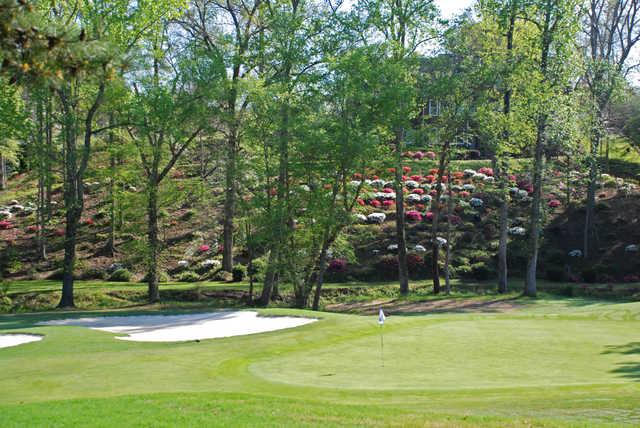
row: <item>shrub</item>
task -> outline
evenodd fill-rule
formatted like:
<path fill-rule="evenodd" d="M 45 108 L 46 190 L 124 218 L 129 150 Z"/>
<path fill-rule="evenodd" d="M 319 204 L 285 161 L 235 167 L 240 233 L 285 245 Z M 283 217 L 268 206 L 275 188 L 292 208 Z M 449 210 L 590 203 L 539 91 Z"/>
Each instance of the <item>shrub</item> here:
<path fill-rule="evenodd" d="M 120 282 L 130 282 L 132 278 L 132 274 L 128 269 L 124 268 L 120 268 L 116 270 L 108 277 L 109 281 Z"/>
<path fill-rule="evenodd" d="M 161 283 L 169 282 L 171 279 L 168 273 L 164 272 L 165 271 L 160 271 L 158 274 L 158 281 Z M 139 282 L 143 283 L 147 283 L 148 281 L 148 273 L 146 273 Z"/>
<path fill-rule="evenodd" d="M 233 275 L 232 273 L 221 270 L 220 270 L 213 275 L 212 279 L 213 281 L 228 282 L 232 282 L 233 280 Z"/>
<path fill-rule="evenodd" d="M 253 259 L 251 265 L 251 269 L 247 269 L 247 273 L 253 276 L 254 281 L 264 281 L 264 275 L 266 271 L 267 267 L 267 262 L 263 257 L 259 258 Z"/>
<path fill-rule="evenodd" d="M 557 282 L 561 282 L 564 281 L 565 277 L 564 269 L 558 266 L 552 266 L 547 268 L 546 273 L 546 278 L 551 281 Z"/>
<path fill-rule="evenodd" d="M 198 251 L 202 253 L 208 252 L 210 250 L 210 246 L 206 244 L 203 244 L 198 247 Z"/>
<path fill-rule="evenodd" d="M 329 262 L 328 269 L 328 271 L 334 273 L 341 273 L 345 271 L 347 267 L 347 261 L 344 259 L 334 259 Z"/>
<path fill-rule="evenodd" d="M 581 274 L 583 281 L 587 283 L 595 283 L 597 280 L 598 274 L 595 269 L 591 268 L 587 268 L 582 271 Z"/>
<path fill-rule="evenodd" d="M 79 275 L 79 279 L 86 280 L 105 279 L 106 276 L 104 270 L 99 268 L 94 267 L 90 267 L 83 270 L 82 271 Z"/>
<path fill-rule="evenodd" d="M 235 282 L 239 282 L 243 280 L 246 276 L 247 272 L 247 267 L 241 264 L 237 264 L 233 266 L 232 273 L 232 281 Z"/>
<path fill-rule="evenodd" d="M 195 211 L 191 210 L 186 210 L 182 215 L 180 218 L 180 220 L 184 221 L 188 221 L 195 217 Z"/>
<path fill-rule="evenodd" d="M 196 272 L 190 271 L 187 271 L 180 273 L 176 279 L 180 282 L 196 282 L 200 280 L 200 274 L 199 276 Z"/>

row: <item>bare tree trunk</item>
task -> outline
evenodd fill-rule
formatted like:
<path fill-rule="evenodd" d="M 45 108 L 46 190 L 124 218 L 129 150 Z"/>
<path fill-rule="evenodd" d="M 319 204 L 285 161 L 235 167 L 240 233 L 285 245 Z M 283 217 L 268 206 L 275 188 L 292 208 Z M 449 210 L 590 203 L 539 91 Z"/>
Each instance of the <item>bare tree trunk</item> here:
<path fill-rule="evenodd" d="M 149 250 L 147 277 L 149 302 L 152 303 L 158 302 L 160 298 L 159 293 L 158 268 L 159 241 L 158 236 L 158 208 L 157 204 L 158 188 L 157 178 L 153 175 L 149 180 L 147 215 L 148 225 L 148 232 L 147 230 Z"/>
<path fill-rule="evenodd" d="M 402 157 L 404 132 L 401 130 L 396 133 L 396 166 L 395 170 L 396 192 L 396 230 L 398 250 L 398 268 L 400 287 L 400 293 L 406 296 L 409 292 L 409 277 L 407 259 L 407 252 L 404 205 L 404 184 L 402 179 L 403 171 Z"/>
<path fill-rule="evenodd" d="M 0 190 L 6 190 L 7 188 L 7 164 L 6 159 L 1 153 L 0 156 Z"/>
<path fill-rule="evenodd" d="M 445 258 L 445 263 L 444 267 L 445 273 L 445 291 L 448 296 L 451 292 L 450 273 L 451 251 L 451 237 L 452 235 L 451 230 L 452 228 L 451 217 L 453 214 L 453 194 L 449 185 L 447 205 L 447 220 L 445 232 L 446 240 L 447 240 Z M 451 184 L 451 177 L 448 173 L 448 183 Z"/>
<path fill-rule="evenodd" d="M 508 272 L 507 259 L 508 237 L 508 202 L 506 199 L 507 195 L 503 195 L 499 207 L 499 243 L 498 266 L 498 293 L 506 293 L 508 286 Z"/>
<path fill-rule="evenodd" d="M 598 168 L 597 151 L 600 144 L 600 138 L 601 136 L 599 130 L 596 130 L 592 136 L 591 143 L 589 165 L 589 179 L 587 193 L 586 210 L 585 225 L 583 235 L 583 256 L 585 259 L 591 257 L 592 237 L 594 236 L 595 198 L 598 175 Z"/>
<path fill-rule="evenodd" d="M 537 295 L 537 285 L 536 280 L 539 245 L 541 212 L 542 186 L 542 173 L 544 166 L 544 159 L 543 150 L 545 141 L 544 136 L 547 118 L 544 114 L 538 121 L 537 137 L 534 160 L 533 195 L 532 208 L 530 222 L 530 258 L 528 262 L 523 293 L 525 296 L 534 297 Z"/>
<path fill-rule="evenodd" d="M 227 155 L 225 177 L 225 197 L 224 208 L 223 231 L 223 254 L 222 269 L 228 272 L 233 271 L 233 227 L 235 211 L 237 189 L 236 180 L 237 147 L 236 138 L 236 132 L 234 128 L 232 135 L 227 143 Z"/>

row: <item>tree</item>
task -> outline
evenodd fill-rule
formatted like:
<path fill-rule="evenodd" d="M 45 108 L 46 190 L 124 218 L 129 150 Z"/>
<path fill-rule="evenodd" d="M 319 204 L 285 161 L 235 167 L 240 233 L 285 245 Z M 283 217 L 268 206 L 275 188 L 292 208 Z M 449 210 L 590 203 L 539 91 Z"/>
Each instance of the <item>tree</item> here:
<path fill-rule="evenodd" d="M 166 37 L 167 29 L 163 27 L 151 39 L 146 62 L 148 69 L 142 70 L 137 80 L 133 82 L 133 93 L 131 101 L 131 108 L 128 115 L 132 125 L 127 126 L 127 131 L 137 148 L 146 181 L 147 211 L 147 235 L 148 245 L 147 268 L 148 298 L 151 303 L 159 301 L 159 281 L 158 262 L 160 250 L 160 242 L 158 231 L 159 188 L 162 182 L 185 152 L 194 142 L 205 126 L 205 111 L 207 88 L 213 85 L 214 80 L 219 79 L 223 71 L 217 63 L 204 61 L 195 66 L 196 58 L 184 58 L 171 51 Z"/>
<path fill-rule="evenodd" d="M 555 103 L 561 103 L 569 80 L 566 72 L 571 54 L 572 43 L 575 38 L 579 16 L 578 11 L 578 1 L 542 0 L 532 2 L 527 11 L 527 18 L 536 27 L 537 53 L 536 67 L 531 76 L 536 88 L 537 102 L 534 113 L 536 117 L 536 138 L 533 156 L 533 190 L 529 237 L 530 257 L 528 261 L 523 294 L 534 298 L 537 293 L 536 279 L 538 254 L 541 230 L 540 226 L 544 162 L 545 162 L 545 151 L 548 141 L 548 130 L 550 114 Z"/>
<path fill-rule="evenodd" d="M 612 98 L 621 87 L 621 82 L 638 64 L 629 65 L 630 54 L 640 40 L 640 0 L 588 0 L 587 12 L 583 21 L 583 36 L 586 66 L 586 71 L 583 78 L 590 96 L 589 102 L 592 112 L 592 116 L 589 157 L 589 174 L 583 243 L 583 257 L 588 258 L 592 253 L 595 230 L 595 199 L 599 168 L 598 153 L 604 135 Z"/>
<path fill-rule="evenodd" d="M 8 172 L 8 163 L 17 161 L 20 148 L 19 143 L 20 138 L 24 137 L 28 128 L 27 116 L 24 111 L 24 106 L 20 96 L 20 92 L 15 86 L 9 85 L 5 78 L 0 77 L 0 190 L 6 190 L 7 186 Z"/>
<path fill-rule="evenodd" d="M 435 20 L 437 16 L 437 9 L 432 0 L 364 0 L 355 5 L 355 12 L 362 23 L 361 38 L 372 39 L 381 38 L 391 46 L 391 54 L 387 60 L 402 64 L 404 69 L 398 73 L 397 80 L 394 84 L 398 86 L 398 93 L 404 93 L 396 99 L 394 115 L 389 118 L 391 122 L 389 126 L 393 129 L 393 137 L 391 141 L 395 151 L 396 230 L 398 249 L 398 257 L 400 293 L 409 294 L 409 276 L 408 271 L 403 186 L 403 154 L 406 141 L 407 131 L 410 126 L 410 120 L 418 115 L 418 102 L 415 88 L 413 93 L 405 92 L 407 82 L 415 81 L 418 69 L 416 58 L 417 51 L 427 43 L 435 38 Z"/>
<path fill-rule="evenodd" d="M 250 103 L 248 88 L 255 76 L 254 71 L 256 65 L 255 46 L 257 38 L 261 36 L 263 29 L 260 20 L 260 14 L 265 2 L 261 0 L 246 1 L 195 1 L 191 3 L 189 11 L 179 21 L 206 55 L 225 62 L 227 73 L 218 101 L 219 112 L 214 119 L 219 124 L 225 139 L 224 159 L 225 175 L 224 181 L 225 195 L 223 223 L 223 259 L 222 266 L 225 271 L 231 272 L 233 267 L 234 221 L 236 216 L 238 185 L 238 154 L 242 146 L 243 126 Z"/>

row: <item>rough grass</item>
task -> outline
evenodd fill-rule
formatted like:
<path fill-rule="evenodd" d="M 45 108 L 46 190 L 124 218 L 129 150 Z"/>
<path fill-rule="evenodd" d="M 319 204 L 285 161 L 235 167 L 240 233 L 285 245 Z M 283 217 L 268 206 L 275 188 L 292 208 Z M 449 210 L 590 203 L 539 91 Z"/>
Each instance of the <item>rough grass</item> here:
<path fill-rule="evenodd" d="M 323 313 L 319 322 L 299 328 L 250 336 L 182 343 L 141 343 L 113 340 L 113 334 L 76 327 L 46 327 L 33 324 L 45 319 L 92 314 L 79 312 L 0 316 L 0 332 L 20 332 L 45 334 L 41 342 L 0 350 L 0 417 L 4 426 L 443 426 L 554 426 L 639 425 L 640 416 L 640 347 L 637 336 L 640 304 L 549 297 L 531 302 L 513 313 L 390 316 L 384 328 L 385 360 L 381 368 L 379 333 L 376 317 Z M 318 315 L 307 311 L 271 309 L 264 314 Z"/>

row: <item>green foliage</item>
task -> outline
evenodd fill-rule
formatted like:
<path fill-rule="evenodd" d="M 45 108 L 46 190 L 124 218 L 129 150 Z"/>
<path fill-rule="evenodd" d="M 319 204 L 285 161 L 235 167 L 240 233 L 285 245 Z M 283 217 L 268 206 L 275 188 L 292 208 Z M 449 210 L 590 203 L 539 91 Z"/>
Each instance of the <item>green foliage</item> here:
<path fill-rule="evenodd" d="M 111 274 L 108 279 L 109 281 L 120 282 L 130 282 L 132 278 L 132 274 L 128 269 L 124 268 L 120 268 L 111 273 Z"/>
<path fill-rule="evenodd" d="M 200 274 L 199 276 L 196 272 L 190 271 L 185 271 L 177 275 L 176 279 L 180 282 L 195 282 L 200 281 Z"/>
<path fill-rule="evenodd" d="M 232 274 L 232 278 L 233 282 L 239 282 L 244 280 L 247 274 L 247 267 L 241 264 L 235 264 L 233 267 Z"/>

